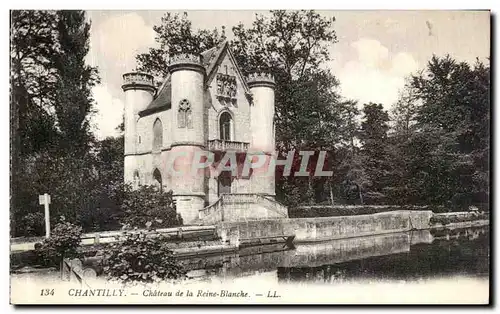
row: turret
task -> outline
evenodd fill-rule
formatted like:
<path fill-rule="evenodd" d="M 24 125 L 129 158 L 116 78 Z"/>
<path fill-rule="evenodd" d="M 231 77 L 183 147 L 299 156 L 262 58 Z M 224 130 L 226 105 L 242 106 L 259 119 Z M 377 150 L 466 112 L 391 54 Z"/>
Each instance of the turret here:
<path fill-rule="evenodd" d="M 192 174 L 191 167 L 195 154 L 200 153 L 205 149 L 205 132 L 204 97 L 205 70 L 200 54 L 182 53 L 171 56 L 169 69 L 171 75 L 172 141 L 170 154 L 171 158 L 176 157 L 173 164 L 175 170 L 183 174 L 173 174 L 172 186 L 177 203 L 177 210 L 181 215 L 185 224 L 189 224 L 198 218 L 199 210 L 205 206 L 205 174 Z"/>
<path fill-rule="evenodd" d="M 268 73 L 251 73 L 247 80 L 247 85 L 249 86 L 252 96 L 252 105 L 250 109 L 251 115 L 252 141 L 250 150 L 270 153 L 274 152 L 275 147 L 274 130 L 275 96 L 275 81 L 272 75 Z"/>
<path fill-rule="evenodd" d="M 171 98 L 173 113 L 172 133 L 173 137 L 172 142 L 172 146 L 191 144 L 202 146 L 205 144 L 205 138 L 203 130 L 204 122 L 203 100 L 204 90 L 205 69 L 202 64 L 201 55 L 188 53 L 177 54 L 172 56 L 170 61 L 169 70 L 171 74 L 171 85 L 172 87 Z"/>
<path fill-rule="evenodd" d="M 135 155 L 137 152 L 137 123 L 140 111 L 144 110 L 153 99 L 156 90 L 154 86 L 153 76 L 145 73 L 137 72 L 131 72 L 123 75 L 123 83 L 122 88 L 125 94 L 124 123 L 124 176 L 125 182 L 131 183 L 134 182 L 134 172 L 137 171 L 137 156 Z"/>
<path fill-rule="evenodd" d="M 153 76 L 145 73 L 137 72 L 131 72 L 123 75 L 123 83 L 122 88 L 125 94 L 125 109 L 124 113 L 125 139 L 125 155 L 136 153 L 136 125 L 138 117 L 138 113 L 146 108 L 148 104 L 152 101 L 156 90 L 154 86 Z"/>
<path fill-rule="evenodd" d="M 253 154 L 257 154 L 266 159 L 265 165 L 261 169 L 261 171 L 255 171 L 251 178 L 252 190 L 255 193 L 267 194 L 269 196 L 275 196 L 275 179 L 274 172 L 268 174 L 268 168 L 274 155 L 275 147 L 274 117 L 275 111 L 275 81 L 273 76 L 268 73 L 251 73 L 247 79 L 247 84 L 252 95 L 252 103 L 250 108 L 252 140 L 249 151 Z"/>

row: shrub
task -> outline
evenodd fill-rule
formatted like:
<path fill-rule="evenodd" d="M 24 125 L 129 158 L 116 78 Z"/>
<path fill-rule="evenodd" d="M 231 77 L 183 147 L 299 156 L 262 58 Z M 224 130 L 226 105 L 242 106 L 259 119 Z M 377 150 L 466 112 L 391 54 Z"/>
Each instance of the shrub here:
<path fill-rule="evenodd" d="M 182 278 L 185 273 L 182 267 L 174 257 L 172 251 L 167 248 L 165 244 L 166 240 L 164 236 L 155 231 L 129 231 L 124 234 L 125 239 L 111 244 L 104 250 L 102 262 L 103 271 L 109 279 L 117 280 L 124 283 L 131 282 L 142 282 L 146 283 L 157 282 Z"/>
<path fill-rule="evenodd" d="M 65 258 L 73 258 L 78 256 L 78 247 L 80 246 L 82 233 L 82 228 L 64 220 L 66 219 L 61 215 L 61 219 L 51 232 L 51 236 L 42 242 L 41 246 L 37 248 L 37 252 L 46 265 L 58 265 Z"/>
<path fill-rule="evenodd" d="M 172 191 L 166 192 L 160 191 L 154 186 L 141 186 L 137 189 L 133 190 L 130 185 L 126 185 L 124 191 L 125 191 L 121 208 L 123 215 L 121 219 L 122 224 L 133 228 L 135 227 L 140 228 L 144 227 L 146 223 L 150 223 L 152 228 L 164 228 L 182 225 L 182 219 L 176 212 L 172 196 Z"/>

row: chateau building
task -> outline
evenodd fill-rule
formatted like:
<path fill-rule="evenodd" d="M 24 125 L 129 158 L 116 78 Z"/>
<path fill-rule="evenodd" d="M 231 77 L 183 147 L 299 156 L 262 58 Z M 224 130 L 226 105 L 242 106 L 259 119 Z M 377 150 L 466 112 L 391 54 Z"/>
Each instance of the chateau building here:
<path fill-rule="evenodd" d="M 178 210 L 186 224 L 209 220 L 213 222 L 223 220 L 256 219 L 287 216 L 282 207 L 274 201 L 275 191 L 275 175 L 258 176 L 251 173 L 245 176 L 239 170 L 236 175 L 229 170 L 216 174 L 197 175 L 190 173 L 192 158 L 176 158 L 170 166 L 172 155 L 200 156 L 205 152 L 213 152 L 216 164 L 224 153 L 231 152 L 243 158 L 249 154 L 270 157 L 274 154 L 275 141 L 274 121 L 275 83 L 271 74 L 255 73 L 244 79 L 228 44 L 225 42 L 198 55 L 188 53 L 178 54 L 171 57 L 167 76 L 160 87 L 156 89 L 151 74 L 132 72 L 123 75 L 124 82 L 122 87 L 125 94 L 125 119 L 124 180 L 136 186 L 153 184 L 164 190 L 172 190 Z M 169 167 L 178 171 L 185 170 L 181 176 L 174 175 Z"/>

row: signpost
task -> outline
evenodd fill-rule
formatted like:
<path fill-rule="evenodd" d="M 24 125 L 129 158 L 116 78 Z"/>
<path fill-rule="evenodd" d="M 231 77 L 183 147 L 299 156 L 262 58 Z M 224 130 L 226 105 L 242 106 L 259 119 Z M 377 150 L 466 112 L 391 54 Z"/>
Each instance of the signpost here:
<path fill-rule="evenodd" d="M 49 194 L 46 193 L 42 195 L 39 195 L 39 203 L 40 205 L 44 205 L 45 215 L 45 222 L 46 238 L 49 238 L 50 234 L 50 225 L 49 206 L 50 202 L 51 204 L 51 199 Z"/>

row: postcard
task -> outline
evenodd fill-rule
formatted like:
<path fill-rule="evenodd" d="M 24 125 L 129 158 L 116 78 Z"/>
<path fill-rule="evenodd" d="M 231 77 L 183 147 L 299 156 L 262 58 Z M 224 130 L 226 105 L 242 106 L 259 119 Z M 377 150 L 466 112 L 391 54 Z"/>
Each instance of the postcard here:
<path fill-rule="evenodd" d="M 323 11 L 319 10 L 223 11 L 145 11 L 11 10 L 10 47 L 10 303 L 15 304 L 346 304 L 490 304 L 490 128 L 491 122 L 490 11 Z"/>

